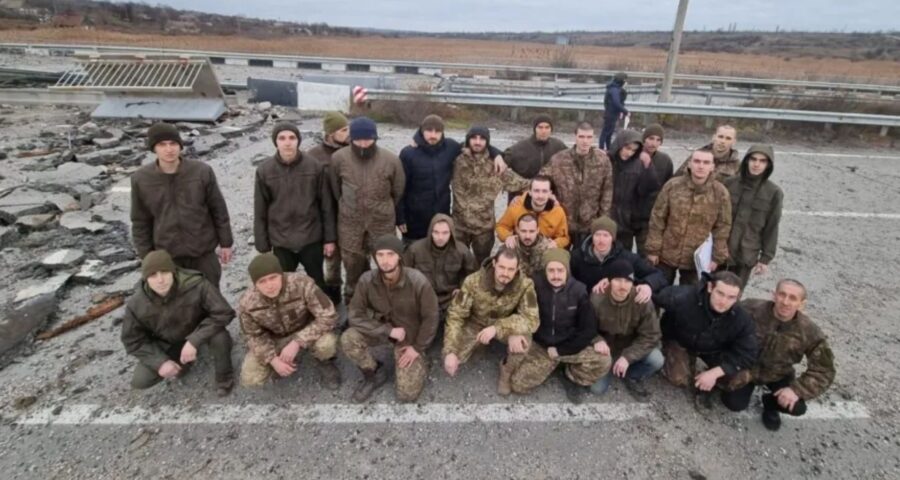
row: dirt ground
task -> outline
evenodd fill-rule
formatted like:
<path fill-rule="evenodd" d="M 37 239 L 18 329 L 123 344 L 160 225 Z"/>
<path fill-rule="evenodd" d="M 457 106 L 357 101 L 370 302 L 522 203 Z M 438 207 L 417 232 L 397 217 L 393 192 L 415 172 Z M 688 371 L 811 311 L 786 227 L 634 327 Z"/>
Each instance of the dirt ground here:
<path fill-rule="evenodd" d="M 259 40 L 234 36 L 142 35 L 105 31 L 43 28 L 34 30 L 0 30 L 0 42 L 104 44 L 181 48 L 216 51 L 228 51 L 358 58 L 376 58 L 475 63 L 549 66 L 562 54 L 563 47 L 535 43 L 456 39 L 423 38 L 347 37 L 298 37 L 275 40 Z M 900 63 L 886 60 L 857 61 L 809 56 L 798 56 L 788 59 L 777 56 L 722 53 L 686 52 L 679 56 L 678 71 L 682 73 L 791 79 L 895 84 L 900 76 Z M 605 47 L 577 45 L 571 48 L 572 57 L 578 67 L 647 71 L 663 71 L 666 59 L 666 51 L 644 47 Z"/>

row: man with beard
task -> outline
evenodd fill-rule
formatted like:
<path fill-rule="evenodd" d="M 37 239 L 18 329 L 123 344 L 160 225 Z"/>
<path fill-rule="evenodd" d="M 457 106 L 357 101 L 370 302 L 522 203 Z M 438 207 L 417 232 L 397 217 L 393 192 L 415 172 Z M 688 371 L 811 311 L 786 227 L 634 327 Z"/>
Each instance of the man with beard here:
<path fill-rule="evenodd" d="M 740 168 L 741 159 L 737 150 L 733 148 L 736 142 L 736 129 L 729 125 L 723 125 L 718 127 L 712 139 L 712 142 L 698 149 L 701 150 L 707 150 L 713 153 L 715 165 L 715 178 L 723 183 L 725 179 L 737 174 Z M 691 156 L 688 157 L 675 173 L 676 176 L 685 174 L 691 168 Z"/>
<path fill-rule="evenodd" d="M 530 180 L 521 177 L 511 169 L 507 169 L 500 174 L 496 172 L 490 161 L 490 131 L 484 126 L 472 126 L 466 135 L 465 147 L 455 161 L 452 182 L 453 205 L 452 209 L 456 227 L 455 238 L 471 249 L 479 266 L 490 254 L 494 244 L 494 228 L 496 224 L 494 205 L 498 195 L 503 191 L 514 192 L 528 187 Z"/>
<path fill-rule="evenodd" d="M 327 173 L 332 167 L 332 154 L 349 144 L 349 126 L 347 118 L 339 112 L 328 112 L 323 119 L 323 142 L 309 150 L 307 154 L 315 158 L 325 166 Z M 335 248 L 331 256 L 325 256 L 324 267 L 324 277 L 325 291 L 336 305 L 341 301 L 340 289 L 342 284 L 341 273 L 341 263 L 340 248 Z M 338 192 L 331 192 L 333 196 L 333 203 L 336 217 L 339 198 Z"/>
<path fill-rule="evenodd" d="M 577 245 L 587 236 L 591 220 L 610 213 L 614 193 L 613 182 L 613 169 L 605 152 L 594 147 L 594 128 L 589 122 L 582 122 L 577 125 L 575 133 L 575 146 L 555 154 L 547 165 L 541 170 L 541 174 L 550 178 L 555 188 L 556 199 L 566 212 L 569 231 L 573 243 Z"/>
<path fill-rule="evenodd" d="M 453 175 L 455 159 L 460 155 L 462 148 L 458 141 L 445 137 L 443 120 L 438 115 L 428 115 L 422 122 L 414 137 L 415 146 L 407 146 L 399 153 L 407 180 L 404 195 L 397 209 L 397 223 L 406 244 L 427 237 L 427 227 L 436 213 L 450 214 L 451 202 L 450 184 Z M 495 163 L 502 163 L 499 150 L 488 146 L 489 154 L 495 158 Z"/>
<path fill-rule="evenodd" d="M 454 297 L 448 310 L 443 347 L 444 369 L 452 377 L 457 374 L 459 366 L 470 358 L 475 349 L 487 345 L 494 339 L 507 345 L 507 355 L 500 363 L 497 392 L 506 397 L 511 391 L 510 381 L 512 373 L 523 361 L 530 347 L 532 334 L 537 330 L 539 322 L 538 308 L 533 281 L 519 272 L 519 260 L 515 251 L 502 245 L 491 261 L 480 270 L 466 278 L 459 294 Z"/>
<path fill-rule="evenodd" d="M 730 194 L 732 209 L 732 225 L 729 240 L 730 257 L 724 268 L 737 274 L 746 287 L 751 273 L 762 274 L 768 271 L 768 265 L 776 254 L 780 219 L 782 213 L 783 193 L 779 186 L 769 180 L 774 168 L 774 151 L 770 145 L 752 145 L 742 161 L 740 174 L 725 179 L 725 186 Z"/>
<path fill-rule="evenodd" d="M 519 270 L 525 276 L 530 278 L 537 272 L 541 272 L 543 265 L 543 255 L 546 250 L 553 248 L 550 241 L 539 232 L 537 217 L 530 213 L 526 213 L 519 218 L 516 224 L 516 242 L 514 248 L 519 258 Z"/>
<path fill-rule="evenodd" d="M 623 130 L 616 136 L 611 148 L 611 158 L 614 179 L 612 209 L 611 217 L 615 220 L 618 226 L 617 240 L 625 250 L 631 251 L 636 239 L 646 238 L 649 226 L 649 218 L 642 218 L 641 209 L 651 197 L 655 197 L 662 185 L 656 176 L 656 171 L 652 166 L 652 160 L 647 156 L 642 156 L 642 142 L 640 133 L 633 130 Z"/>
<path fill-rule="evenodd" d="M 186 160 L 181 157 L 183 142 L 175 125 L 161 122 L 149 127 L 147 134 L 147 148 L 157 156 L 156 161 L 140 168 L 131 176 L 131 206 L 132 238 L 137 255 L 142 258 L 153 250 L 167 250 L 173 257 L 173 262 L 182 268 L 200 271 L 218 289 L 221 276 L 221 265 L 229 263 L 233 254 L 233 239 L 227 206 L 211 167 L 202 161 Z"/>
<path fill-rule="evenodd" d="M 464 245 L 455 239 L 453 220 L 448 216 L 440 213 L 435 215 L 431 222 L 428 237 L 416 241 L 408 247 L 403 256 L 404 266 L 419 270 L 428 278 L 438 297 L 441 312 L 445 313 L 453 296 L 457 293 L 466 277 L 479 269 L 472 252 Z"/>
<path fill-rule="evenodd" d="M 674 178 L 663 186 L 652 212 L 648 237 L 645 247 L 648 260 L 662 271 L 670 285 L 674 285 L 676 273 L 680 276 L 680 284 L 690 284 L 698 281 L 694 258 L 694 251 L 712 234 L 712 258 L 707 268 L 713 272 L 729 258 L 728 241 L 731 225 L 731 201 L 727 189 L 715 179 L 712 151 L 698 150 L 692 154 L 689 174 Z"/>
<path fill-rule="evenodd" d="M 553 120 L 549 115 L 541 114 L 534 118 L 532 124 L 533 130 L 531 136 L 516 143 L 507 149 L 502 155 L 509 167 L 522 177 L 528 179 L 534 178 L 556 153 L 566 149 L 566 144 L 552 136 L 553 126 Z M 507 200 L 511 201 L 522 192 L 510 192 Z"/>
<path fill-rule="evenodd" d="M 627 73 L 620 72 L 615 74 L 612 80 L 607 84 L 604 99 L 604 108 L 603 127 L 599 141 L 599 148 L 604 149 L 608 149 L 618 121 L 624 119 L 629 113 L 625 105 L 627 94 L 624 88 L 627 81 Z"/>
<path fill-rule="evenodd" d="M 377 130 L 375 122 L 365 116 L 353 120 L 350 125 L 351 145 L 339 150 L 332 155 L 332 168 L 330 172 L 332 190 L 339 197 L 337 226 L 339 244 L 346 276 L 344 299 L 348 305 L 356 284 L 368 264 L 372 241 L 379 236 L 394 233 L 396 229 L 395 216 L 396 207 L 404 191 L 406 179 L 401 162 L 396 155 L 377 145 Z"/>
<path fill-rule="evenodd" d="M 296 126 L 288 122 L 278 122 L 272 132 L 272 138 L 277 150 L 275 154 L 260 164 L 256 171 L 254 189 L 254 228 L 255 248 L 261 253 L 272 252 L 279 260 L 284 271 L 294 272 L 301 263 L 306 274 L 312 278 L 320 288 L 324 289 L 323 263 L 324 257 L 330 257 L 336 249 L 336 233 L 334 203 L 326 168 L 323 164 L 308 154 L 304 155 L 299 149 L 301 140 L 299 131 Z"/>
<path fill-rule="evenodd" d="M 589 387 L 601 378 L 610 368 L 609 352 L 603 353 L 594 349 L 591 343 L 597 332 L 596 324 L 586 287 L 569 275 L 569 253 L 562 249 L 550 249 L 543 254 L 543 273 L 536 274 L 534 279 L 539 308 L 540 323 L 534 335 L 534 342 L 525 359 L 513 373 L 511 379 L 511 390 L 521 395 L 542 384 L 560 364 L 565 365 L 561 377 L 568 399 L 575 404 L 582 403 Z"/>
<path fill-rule="evenodd" d="M 539 175 L 532 179 L 530 190 L 511 202 L 496 226 L 497 237 L 510 248 L 515 248 L 518 241 L 514 231 L 519 218 L 529 213 L 537 217 L 539 231 L 552 243 L 551 248 L 567 248 L 571 242 L 569 235 L 567 219 L 565 210 L 553 199 L 551 190 L 552 182 L 549 177 Z"/>
<path fill-rule="evenodd" d="M 350 327 L 341 336 L 341 347 L 345 354 L 363 373 L 363 382 L 353 393 L 353 400 L 358 403 L 364 402 L 381 386 L 387 382 L 389 374 L 386 367 L 372 356 L 368 349 L 392 342 L 396 376 L 396 398 L 402 402 L 413 402 L 421 395 L 427 374 L 427 362 L 424 355 L 435 335 L 439 320 L 438 299 L 427 278 L 420 271 L 402 266 L 401 257 L 403 249 L 402 241 L 393 235 L 383 235 L 376 240 L 372 250 L 379 270 L 363 273 L 348 309 Z"/>

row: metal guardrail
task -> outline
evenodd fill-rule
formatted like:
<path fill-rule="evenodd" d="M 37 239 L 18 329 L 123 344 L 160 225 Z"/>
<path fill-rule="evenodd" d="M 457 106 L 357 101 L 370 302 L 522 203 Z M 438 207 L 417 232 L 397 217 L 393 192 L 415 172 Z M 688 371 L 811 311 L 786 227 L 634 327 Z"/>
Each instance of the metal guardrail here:
<path fill-rule="evenodd" d="M 331 66 L 334 70 L 361 71 L 402 74 L 406 73 L 435 74 L 445 69 L 502 72 L 516 72 L 559 77 L 589 76 L 611 77 L 616 71 L 601 69 L 571 69 L 547 67 L 514 65 L 433 62 L 401 60 L 369 59 L 265 54 L 137 47 L 94 45 L 40 44 L 18 43 L 0 43 L 0 49 L 17 49 L 25 51 L 44 50 L 56 54 L 99 53 L 133 53 L 202 56 L 209 57 L 214 62 L 229 63 L 229 59 L 237 64 L 257 66 L 330 69 L 324 67 Z M 860 84 L 853 83 L 740 77 L 676 74 L 675 81 L 710 84 L 793 87 L 797 88 L 854 91 L 865 91 L 896 94 L 900 93 L 900 85 Z M 662 72 L 628 72 L 630 77 L 660 80 L 664 77 Z"/>
<path fill-rule="evenodd" d="M 629 102 L 628 107 L 629 111 L 639 113 L 684 115 L 691 116 L 740 118 L 839 124 L 870 125 L 884 127 L 900 127 L 900 116 L 793 110 L 724 106 L 697 105 L 639 102 Z M 604 110 L 602 99 L 568 98 L 531 96 L 424 92 L 369 90 L 367 99 L 377 101 L 421 101 L 469 105 L 598 111 Z"/>

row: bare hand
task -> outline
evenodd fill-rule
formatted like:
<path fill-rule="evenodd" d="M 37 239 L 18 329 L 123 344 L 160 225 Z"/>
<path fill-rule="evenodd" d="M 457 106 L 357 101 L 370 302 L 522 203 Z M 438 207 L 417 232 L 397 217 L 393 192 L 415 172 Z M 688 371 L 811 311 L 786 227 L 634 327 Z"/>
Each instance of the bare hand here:
<path fill-rule="evenodd" d="M 489 344 L 491 340 L 495 338 L 497 332 L 495 326 L 490 326 L 481 330 L 477 335 L 476 340 L 480 343 L 485 345 Z"/>
<path fill-rule="evenodd" d="M 515 249 L 517 246 L 518 241 L 516 235 L 511 235 L 505 240 L 505 244 L 508 248 Z"/>
<path fill-rule="evenodd" d="M 652 290 L 649 285 L 641 284 L 635 288 L 636 292 L 635 301 L 636 303 L 641 304 L 647 303 L 650 299 L 652 295 Z"/>
<path fill-rule="evenodd" d="M 163 378 L 173 378 L 177 376 L 181 371 L 181 367 L 175 362 L 171 360 L 167 360 L 159 367 L 158 372 L 159 376 Z"/>
<path fill-rule="evenodd" d="M 180 364 L 186 364 L 195 361 L 197 356 L 197 351 L 196 347 L 189 342 L 185 342 L 180 355 Z"/>
<path fill-rule="evenodd" d="M 653 265 L 658 265 L 659 259 L 658 255 L 647 255 L 646 260 Z"/>
<path fill-rule="evenodd" d="M 758 263 L 754 266 L 753 271 L 753 273 L 757 275 L 765 275 L 768 271 L 768 265 L 763 263 Z"/>
<path fill-rule="evenodd" d="M 233 247 L 220 247 L 218 254 L 220 263 L 224 265 L 229 263 L 233 257 Z"/>
<path fill-rule="evenodd" d="M 548 347 L 547 352 L 548 356 L 552 359 L 556 360 L 559 356 L 557 349 L 554 347 Z"/>
<path fill-rule="evenodd" d="M 420 356 L 417 350 L 411 346 L 406 346 L 401 349 L 401 355 L 398 360 L 398 366 L 401 368 L 407 368 Z"/>
<path fill-rule="evenodd" d="M 519 335 L 513 335 L 508 338 L 508 351 L 511 353 L 525 353 L 528 349 L 528 343 L 527 339 L 523 336 Z"/>
<path fill-rule="evenodd" d="M 649 168 L 652 163 L 652 158 L 650 154 L 645 151 L 642 151 L 639 157 L 641 161 L 644 168 Z"/>
<path fill-rule="evenodd" d="M 609 286 L 610 281 L 606 278 L 599 280 L 599 282 L 592 288 L 592 292 L 596 294 L 604 294 Z"/>
<path fill-rule="evenodd" d="M 712 390 L 720 376 L 721 368 L 717 367 L 703 372 L 695 376 L 695 387 L 701 391 L 708 392 Z"/>
<path fill-rule="evenodd" d="M 508 166 L 501 155 L 497 155 L 494 159 L 494 173 L 499 175 L 505 172 Z"/>
<path fill-rule="evenodd" d="M 602 340 L 594 344 L 594 351 L 602 355 L 610 355 L 610 350 L 608 344 L 604 341 Z"/>
<path fill-rule="evenodd" d="M 401 327 L 396 327 L 391 329 L 389 337 L 397 341 L 397 342 L 401 342 L 405 340 L 406 334 L 405 329 Z"/>
<path fill-rule="evenodd" d="M 397 226 L 398 230 L 403 234 L 405 234 L 408 232 L 406 224 L 402 224 Z"/>
<path fill-rule="evenodd" d="M 459 363 L 458 357 L 452 353 L 445 356 L 444 361 L 444 368 L 449 376 L 454 377 L 458 371 Z"/>
<path fill-rule="evenodd" d="M 624 357 L 619 357 L 619 359 L 615 362 L 613 366 L 612 371 L 614 375 L 620 378 L 624 378 L 628 369 L 630 365 L 629 361 Z"/>
<path fill-rule="evenodd" d="M 718 266 L 717 262 L 713 261 L 710 261 L 707 267 L 709 272 L 714 272 L 717 270 Z"/>
<path fill-rule="evenodd" d="M 792 388 L 788 387 L 783 387 L 785 388 L 780 389 L 774 393 L 779 405 L 783 408 L 791 412 L 792 412 L 796 404 L 800 399 L 798 395 L 794 392 Z"/>
<path fill-rule="evenodd" d="M 277 374 L 282 377 L 286 377 L 292 374 L 296 371 L 296 367 L 292 364 L 286 363 L 277 356 L 270 361 L 270 364 Z"/>
<path fill-rule="evenodd" d="M 294 364 L 295 359 L 301 347 L 299 343 L 295 340 L 292 340 L 282 349 L 278 357 L 282 362 L 289 364 Z"/>
<path fill-rule="evenodd" d="M 336 244 L 334 243 L 325 243 L 323 249 L 323 255 L 327 258 L 332 258 L 336 250 Z"/>

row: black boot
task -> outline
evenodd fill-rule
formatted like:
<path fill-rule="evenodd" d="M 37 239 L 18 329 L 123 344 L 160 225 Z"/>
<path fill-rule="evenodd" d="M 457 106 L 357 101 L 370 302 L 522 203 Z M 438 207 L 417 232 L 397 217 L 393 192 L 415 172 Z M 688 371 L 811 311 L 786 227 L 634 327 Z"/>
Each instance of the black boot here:
<path fill-rule="evenodd" d="M 645 386 L 642 381 L 629 378 L 626 376 L 623 380 L 623 384 L 628 392 L 634 399 L 639 400 L 645 400 L 650 394 L 649 390 Z"/>
<path fill-rule="evenodd" d="M 713 408 L 713 392 L 711 391 L 707 392 L 696 389 L 694 393 L 694 405 L 696 410 L 701 413 L 706 413 Z"/>
<path fill-rule="evenodd" d="M 589 387 L 582 386 L 577 384 L 567 377 L 564 369 L 560 369 L 560 377 L 568 400 L 575 404 L 582 404 L 589 391 Z"/>
<path fill-rule="evenodd" d="M 336 364 L 336 360 L 334 358 L 324 361 L 317 361 L 317 365 L 319 372 L 320 380 L 325 387 L 330 390 L 337 390 L 341 384 L 341 374 Z"/>
<path fill-rule="evenodd" d="M 779 413 L 777 401 L 773 394 L 764 394 L 762 397 L 763 408 L 762 421 L 766 429 L 772 431 L 776 431 L 780 429 L 781 423 L 780 413 Z"/>
<path fill-rule="evenodd" d="M 388 381 L 388 374 L 385 367 L 379 361 L 375 370 L 362 370 L 364 378 L 363 382 L 354 392 L 352 398 L 355 403 L 362 403 L 369 399 L 374 392 Z"/>
<path fill-rule="evenodd" d="M 234 387 L 234 381 L 233 376 L 230 376 L 221 380 L 217 380 L 216 385 L 216 390 L 217 396 L 221 398 L 229 395 Z"/>

